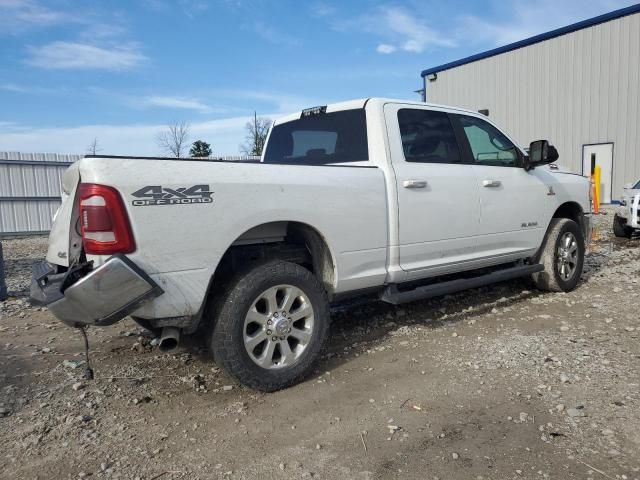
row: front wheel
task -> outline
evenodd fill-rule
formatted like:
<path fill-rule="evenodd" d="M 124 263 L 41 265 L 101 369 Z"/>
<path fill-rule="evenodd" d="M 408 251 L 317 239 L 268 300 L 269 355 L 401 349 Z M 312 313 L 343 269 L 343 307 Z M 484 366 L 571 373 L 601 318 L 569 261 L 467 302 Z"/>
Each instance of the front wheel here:
<path fill-rule="evenodd" d="M 583 234 L 578 224 L 573 220 L 561 218 L 554 218 L 551 222 L 537 259 L 545 269 L 532 275 L 535 285 L 541 290 L 557 292 L 567 292 L 573 290 L 579 282 L 584 263 L 585 245 Z"/>
<path fill-rule="evenodd" d="M 296 264 L 282 261 L 273 261 L 257 266 L 238 278 L 220 300 L 218 313 L 209 341 L 210 350 L 225 371 L 247 386 L 263 391 L 275 391 L 297 383 L 310 373 L 329 336 L 329 305 L 325 291 L 316 277 L 306 269 Z"/>

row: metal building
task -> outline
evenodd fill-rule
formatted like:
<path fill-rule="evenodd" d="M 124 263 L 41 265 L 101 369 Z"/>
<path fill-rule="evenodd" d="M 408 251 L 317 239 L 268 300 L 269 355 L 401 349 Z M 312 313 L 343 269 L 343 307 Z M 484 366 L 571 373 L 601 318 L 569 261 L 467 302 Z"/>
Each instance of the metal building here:
<path fill-rule="evenodd" d="M 0 152 L 0 237 L 5 236 L 46 233 L 50 230 L 53 215 L 61 203 L 61 178 L 67 167 L 83 156 L 79 155 L 45 154 L 11 152 Z"/>
<path fill-rule="evenodd" d="M 474 110 L 488 110 L 488 115 L 524 146 L 537 139 L 548 139 L 559 149 L 561 168 L 588 175 L 596 164 L 602 169 L 602 201 L 607 204 L 620 198 L 624 184 L 640 180 L 640 3 L 619 10 L 456 61 L 424 70 L 422 74 L 425 100 L 434 103 L 459 106 Z"/>

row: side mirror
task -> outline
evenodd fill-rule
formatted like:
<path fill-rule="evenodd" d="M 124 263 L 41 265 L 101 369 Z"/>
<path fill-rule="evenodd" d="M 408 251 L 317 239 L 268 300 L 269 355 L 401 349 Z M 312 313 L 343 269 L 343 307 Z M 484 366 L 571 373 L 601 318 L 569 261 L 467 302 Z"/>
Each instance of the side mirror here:
<path fill-rule="evenodd" d="M 529 156 L 526 158 L 525 165 L 528 170 L 536 167 L 536 166 L 548 164 L 555 162 L 559 158 L 559 154 L 554 146 L 549 144 L 548 140 L 538 140 L 531 143 L 529 149 Z"/>
<path fill-rule="evenodd" d="M 632 183 L 628 183 L 623 186 L 624 190 L 631 190 L 633 186 L 633 184 Z"/>

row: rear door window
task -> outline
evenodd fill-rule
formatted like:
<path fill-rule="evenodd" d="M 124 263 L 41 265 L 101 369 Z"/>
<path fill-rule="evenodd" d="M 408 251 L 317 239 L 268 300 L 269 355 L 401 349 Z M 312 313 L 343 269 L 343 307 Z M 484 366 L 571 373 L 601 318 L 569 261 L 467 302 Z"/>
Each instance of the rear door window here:
<path fill-rule="evenodd" d="M 451 122 L 448 115 L 443 112 L 418 109 L 399 109 L 398 114 L 398 119 L 402 142 L 404 157 L 407 162 L 430 163 L 462 163 L 462 159 Z"/>
<path fill-rule="evenodd" d="M 264 163 L 276 163 L 318 165 L 337 163 L 368 161 L 368 148 L 365 109 L 354 109 L 328 113 L 320 113 L 302 117 L 296 120 L 277 125 L 273 128 L 267 144 L 264 159 Z"/>

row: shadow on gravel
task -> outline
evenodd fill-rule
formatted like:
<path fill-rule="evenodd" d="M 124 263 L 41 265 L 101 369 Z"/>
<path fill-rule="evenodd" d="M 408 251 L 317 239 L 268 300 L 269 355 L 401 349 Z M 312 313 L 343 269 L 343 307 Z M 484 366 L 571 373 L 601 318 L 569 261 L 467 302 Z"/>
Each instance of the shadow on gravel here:
<path fill-rule="evenodd" d="M 330 352 L 357 341 L 371 341 L 380 340 L 389 333 L 403 327 L 409 327 L 418 325 L 434 329 L 461 322 L 470 315 L 481 315 L 490 312 L 499 303 L 502 308 L 521 303 L 539 294 L 527 279 L 523 279 L 465 291 L 432 299 L 395 306 L 380 301 L 371 297 L 366 304 L 362 299 L 359 305 L 342 305 L 332 309 L 332 321 L 333 333 L 329 348 Z"/>
<path fill-rule="evenodd" d="M 5 255 L 4 264 L 5 272 L 9 295 L 13 297 L 25 297 L 29 295 L 30 282 L 32 267 L 35 263 L 42 261 L 42 257 L 7 258 Z"/>
<path fill-rule="evenodd" d="M 352 360 L 352 354 L 348 353 L 342 356 L 345 347 L 351 346 L 355 343 L 366 343 L 377 344 L 399 329 L 420 326 L 432 329 L 436 329 L 460 323 L 470 316 L 477 316 L 489 313 L 498 305 L 502 308 L 516 306 L 546 293 L 537 290 L 530 279 L 522 278 L 462 292 L 396 306 L 381 301 L 374 295 L 332 305 L 331 311 L 332 323 L 332 332 L 325 359 L 322 363 L 321 369 L 334 369 Z M 596 274 L 607 263 L 611 250 L 607 240 L 598 245 L 597 251 L 593 251 L 586 259 L 582 282 L 587 281 L 590 276 Z M 191 336 L 181 339 L 182 346 L 198 360 L 211 361 L 202 336 Z M 625 244 L 616 242 L 618 248 L 628 248 Z"/>
<path fill-rule="evenodd" d="M 3 351 L 0 354 L 0 418 L 12 415 L 22 409 L 28 402 L 29 395 L 24 392 L 32 386 L 33 380 L 31 376 L 32 366 L 29 362 L 25 362 L 18 354 L 14 355 Z"/>
<path fill-rule="evenodd" d="M 388 334 L 404 327 L 422 326 L 427 328 L 436 329 L 461 322 L 471 315 L 476 316 L 490 313 L 498 304 L 501 308 L 519 305 L 541 295 L 554 295 L 537 290 L 530 279 L 523 278 L 426 300 L 395 306 L 380 301 L 375 297 L 366 298 L 332 307 L 332 335 L 328 350 L 330 354 L 335 354 L 356 342 L 375 342 L 383 340 Z M 597 243 L 585 260 L 584 272 L 581 278 L 582 284 L 604 267 L 609 260 L 612 248 L 628 248 L 635 245 L 624 239 L 616 239 L 615 246 L 608 240 Z M 350 360 L 348 355 L 339 360 L 334 358 L 331 364 L 334 368 Z"/>
<path fill-rule="evenodd" d="M 464 321 L 470 315 L 480 315 L 490 312 L 498 302 L 500 307 L 507 307 L 524 302 L 540 294 L 528 279 L 520 279 L 434 298 L 396 306 L 381 301 L 375 296 L 364 297 L 332 305 L 331 312 L 332 328 L 327 350 L 328 357 L 321 368 L 330 369 L 336 368 L 352 359 L 350 354 L 337 357 L 336 353 L 341 353 L 345 347 L 358 343 L 376 343 L 382 341 L 393 331 L 418 325 L 434 329 Z M 182 336 L 181 348 L 193 355 L 194 359 L 211 362 L 204 335 Z"/>

